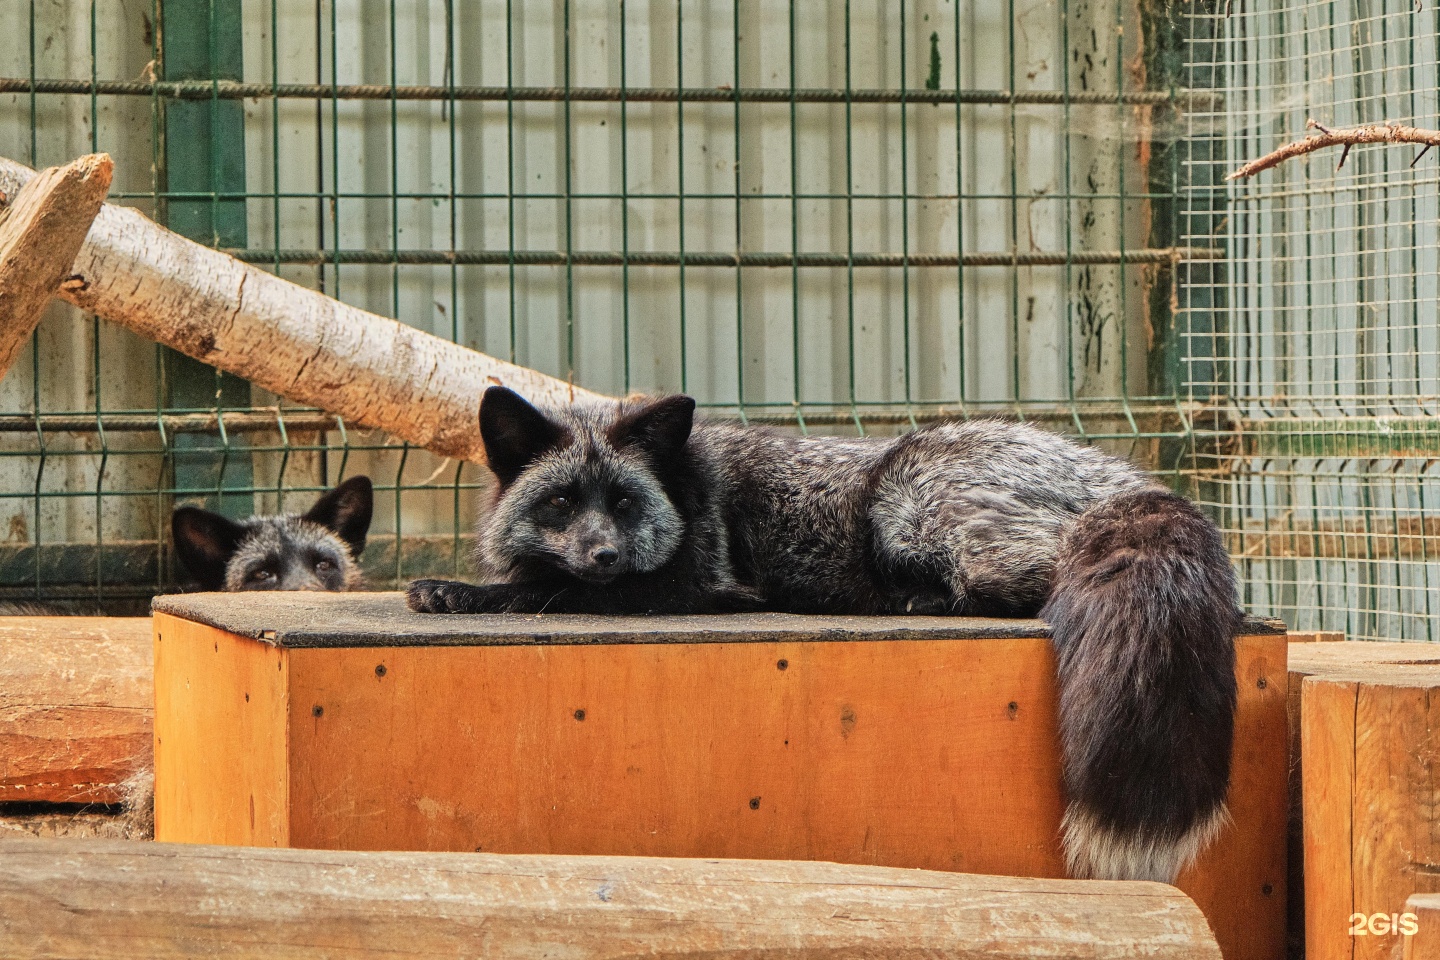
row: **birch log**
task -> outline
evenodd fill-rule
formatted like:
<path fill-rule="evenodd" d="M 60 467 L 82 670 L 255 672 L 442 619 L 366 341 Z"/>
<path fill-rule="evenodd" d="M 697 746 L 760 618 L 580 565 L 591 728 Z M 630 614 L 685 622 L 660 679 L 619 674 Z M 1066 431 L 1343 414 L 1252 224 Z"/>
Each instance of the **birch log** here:
<path fill-rule="evenodd" d="M 59 295 L 76 306 L 296 402 L 317 406 L 362 427 L 374 427 L 442 455 L 484 463 L 477 419 L 480 396 L 488 384 L 505 384 L 539 403 L 557 405 L 598 397 L 563 381 L 477 352 L 387 318 L 372 314 L 284 280 L 166 230 L 136 211 L 104 204 L 69 272 L 76 278 L 62 288 Z M 14 195 L 37 174 L 32 169 L 0 157 L 0 191 Z"/>
<path fill-rule="evenodd" d="M 0 222 L 0 379 L 6 373 L 28 341 L 43 312 L 65 278 L 109 190 L 114 166 L 108 154 L 95 154 L 78 159 L 63 167 L 44 170 L 16 193 L 12 188 L 1 188 L 11 199 Z"/>
<path fill-rule="evenodd" d="M 491 957 L 582 960 L 613 958 L 743 958 L 763 960 L 1076 958 L 1133 957 L 1219 960 L 1220 952 L 1198 908 L 1178 889 L 1157 883 L 1018 879 L 823 863 L 649 858 L 320 851 L 81 840 L 0 840 L 0 955 L 8 957 L 82 957 L 97 960 L 207 956 L 320 957 Z"/>

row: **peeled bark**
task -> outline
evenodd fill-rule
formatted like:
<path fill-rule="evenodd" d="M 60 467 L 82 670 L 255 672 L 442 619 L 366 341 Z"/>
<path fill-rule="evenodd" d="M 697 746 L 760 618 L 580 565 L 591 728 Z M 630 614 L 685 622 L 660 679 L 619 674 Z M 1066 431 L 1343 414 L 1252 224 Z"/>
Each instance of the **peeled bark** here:
<path fill-rule="evenodd" d="M 69 272 L 75 279 L 63 285 L 59 296 L 80 308 L 296 402 L 323 408 L 358 426 L 376 428 L 442 455 L 484 463 L 477 418 L 481 393 L 490 383 L 508 386 L 538 402 L 555 405 L 598 396 L 555 378 L 479 353 L 393 320 L 372 314 L 297 285 L 170 232 L 134 210 L 104 204 Z M 0 157 L 0 190 L 11 195 L 37 175 L 32 169 Z"/>

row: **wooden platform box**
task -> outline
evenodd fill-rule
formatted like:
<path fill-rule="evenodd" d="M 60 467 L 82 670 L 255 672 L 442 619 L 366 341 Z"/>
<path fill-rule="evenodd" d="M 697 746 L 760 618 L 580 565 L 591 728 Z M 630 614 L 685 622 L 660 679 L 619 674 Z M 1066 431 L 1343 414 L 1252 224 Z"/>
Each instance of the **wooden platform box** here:
<path fill-rule="evenodd" d="M 1311 960 L 1355 960 L 1400 957 L 1440 957 L 1440 903 L 1432 895 L 1440 892 L 1440 726 L 1440 649 L 1431 643 L 1348 642 L 1297 645 L 1291 649 L 1291 680 L 1298 683 L 1303 836 L 1305 956 Z M 1407 897 L 1428 905 L 1418 917 L 1407 918 Z"/>
<path fill-rule="evenodd" d="M 815 860 L 1036 877 L 1064 876 L 1058 833 L 1063 806 L 1057 744 L 1054 663 L 1046 626 L 1037 620 L 762 616 L 637 618 L 417 616 L 405 611 L 400 595 L 208 595 L 156 600 L 156 840 L 360 850 L 429 850 Z M 1286 636 L 1275 624 L 1251 620 L 1239 642 L 1240 697 L 1230 807 L 1234 823 L 1179 883 L 1210 919 L 1227 960 L 1279 960 L 1285 948 Z"/>

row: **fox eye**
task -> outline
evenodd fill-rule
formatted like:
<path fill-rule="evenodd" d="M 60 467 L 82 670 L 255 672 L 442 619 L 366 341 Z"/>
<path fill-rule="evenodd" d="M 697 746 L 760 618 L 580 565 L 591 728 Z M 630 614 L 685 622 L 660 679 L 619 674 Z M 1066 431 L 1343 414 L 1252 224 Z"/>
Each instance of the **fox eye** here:
<path fill-rule="evenodd" d="M 615 503 L 614 508 L 616 512 L 624 512 L 629 510 L 632 505 L 631 499 L 627 497 L 622 497 Z"/>
<path fill-rule="evenodd" d="M 570 500 L 566 497 L 562 496 L 554 496 L 549 499 L 549 505 L 557 509 L 565 510 L 569 508 L 571 504 Z"/>
<path fill-rule="evenodd" d="M 335 569 L 335 564 L 329 560 L 324 560 L 322 559 L 315 564 L 315 571 L 322 573 L 326 573 Z"/>
<path fill-rule="evenodd" d="M 275 579 L 275 574 L 268 570 L 263 569 L 255 571 L 251 576 L 251 579 L 256 582 L 266 582 Z"/>

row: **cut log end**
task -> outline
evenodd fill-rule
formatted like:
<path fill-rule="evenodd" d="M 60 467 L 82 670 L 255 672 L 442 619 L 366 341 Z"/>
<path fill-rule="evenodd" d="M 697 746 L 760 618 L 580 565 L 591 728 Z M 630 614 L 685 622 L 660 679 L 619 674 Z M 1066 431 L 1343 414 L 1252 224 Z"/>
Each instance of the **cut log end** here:
<path fill-rule="evenodd" d="M 114 163 L 106 153 L 84 156 L 62 167 L 46 169 L 23 186 L 0 210 L 0 379 L 7 372 L 31 336 L 46 306 L 71 274 L 71 268 L 111 185 Z"/>

